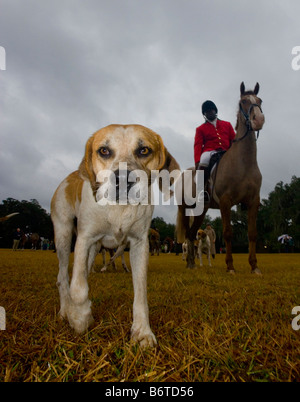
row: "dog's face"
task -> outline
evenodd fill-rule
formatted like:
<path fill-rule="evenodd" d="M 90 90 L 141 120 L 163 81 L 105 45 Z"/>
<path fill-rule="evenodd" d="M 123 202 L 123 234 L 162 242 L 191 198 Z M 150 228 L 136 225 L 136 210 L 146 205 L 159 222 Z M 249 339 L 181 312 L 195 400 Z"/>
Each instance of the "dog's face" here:
<path fill-rule="evenodd" d="M 126 198 L 130 192 L 135 194 L 138 192 L 143 192 L 149 186 L 150 182 L 151 171 L 165 169 L 171 171 L 175 169 L 180 169 L 178 164 L 172 156 L 167 151 L 160 136 L 151 130 L 141 125 L 110 125 L 98 131 L 87 141 L 85 155 L 79 168 L 80 173 L 82 177 L 90 181 L 97 202 L 104 197 L 106 197 L 111 187 L 115 192 L 117 200 L 122 196 L 121 186 L 125 190 Z"/>
<path fill-rule="evenodd" d="M 205 232 L 201 229 L 199 229 L 197 233 L 197 237 L 200 241 L 200 239 L 204 240 L 206 237 L 207 236 Z"/>

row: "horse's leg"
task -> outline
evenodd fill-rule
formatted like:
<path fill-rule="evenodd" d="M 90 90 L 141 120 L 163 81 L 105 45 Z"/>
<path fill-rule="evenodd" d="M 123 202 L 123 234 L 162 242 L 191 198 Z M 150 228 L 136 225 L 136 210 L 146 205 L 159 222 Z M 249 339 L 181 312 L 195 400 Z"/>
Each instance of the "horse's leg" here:
<path fill-rule="evenodd" d="M 154 245 L 151 239 L 150 242 L 150 248 L 151 256 L 153 256 L 155 251 L 154 249 Z"/>
<path fill-rule="evenodd" d="M 187 268 L 194 268 L 196 267 L 195 260 L 195 251 L 194 240 L 196 239 L 196 235 L 198 230 L 202 224 L 206 213 L 209 207 L 205 207 L 204 212 L 200 215 L 194 216 L 194 219 L 191 227 L 189 228 L 186 227 L 187 239 Z"/>
<path fill-rule="evenodd" d="M 257 266 L 256 249 L 257 232 L 256 223 L 257 216 L 260 200 L 258 196 L 248 208 L 248 228 L 249 250 L 249 263 L 251 267 L 251 272 L 256 274 L 261 275 L 261 272 Z"/>
<path fill-rule="evenodd" d="M 188 239 L 186 240 L 187 244 L 187 255 L 186 259 L 187 263 L 187 268 L 188 268 L 192 269 L 196 267 L 195 262 L 195 256 L 194 245 L 194 241 L 190 239 Z"/>
<path fill-rule="evenodd" d="M 222 219 L 223 231 L 223 236 L 225 241 L 226 249 L 226 259 L 225 259 L 227 267 L 227 272 L 231 273 L 235 273 L 235 270 L 233 265 L 232 250 L 232 242 L 231 244 L 232 236 L 232 229 L 230 221 L 231 213 L 231 203 L 229 197 L 224 196 L 221 200 L 220 198 L 220 207 Z"/>

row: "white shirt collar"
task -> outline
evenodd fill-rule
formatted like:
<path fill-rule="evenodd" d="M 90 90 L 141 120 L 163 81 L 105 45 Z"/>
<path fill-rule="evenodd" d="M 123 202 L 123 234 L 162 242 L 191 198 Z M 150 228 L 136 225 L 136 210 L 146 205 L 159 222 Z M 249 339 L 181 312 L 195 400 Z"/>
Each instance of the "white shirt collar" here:
<path fill-rule="evenodd" d="M 217 117 L 215 120 L 211 121 L 207 120 L 207 122 L 208 122 L 214 126 L 215 128 L 217 124 Z"/>

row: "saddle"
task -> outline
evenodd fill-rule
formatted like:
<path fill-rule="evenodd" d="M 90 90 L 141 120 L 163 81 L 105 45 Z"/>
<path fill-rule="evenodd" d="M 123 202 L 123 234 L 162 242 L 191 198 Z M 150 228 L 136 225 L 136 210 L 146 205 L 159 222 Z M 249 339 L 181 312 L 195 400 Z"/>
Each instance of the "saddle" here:
<path fill-rule="evenodd" d="M 219 163 L 223 156 L 226 152 L 225 150 L 220 150 L 213 154 L 210 160 L 210 162 L 208 168 L 208 175 L 207 190 L 209 194 L 210 197 L 212 197 L 214 182 L 215 176 L 214 178 L 213 173 L 217 168 Z"/>
<path fill-rule="evenodd" d="M 210 162 L 208 168 L 208 172 L 210 178 L 210 176 L 214 166 L 217 166 L 218 162 L 219 163 L 223 156 L 226 152 L 225 150 L 220 150 L 213 154 L 211 158 L 210 157 Z"/>

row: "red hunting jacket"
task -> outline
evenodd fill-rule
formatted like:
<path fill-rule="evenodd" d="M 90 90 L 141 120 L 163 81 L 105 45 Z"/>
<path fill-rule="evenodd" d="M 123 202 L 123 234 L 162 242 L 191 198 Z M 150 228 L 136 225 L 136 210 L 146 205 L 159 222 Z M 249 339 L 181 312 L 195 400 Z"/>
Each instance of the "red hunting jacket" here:
<path fill-rule="evenodd" d="M 228 150 L 235 136 L 235 132 L 230 122 L 228 122 L 217 119 L 216 128 L 212 123 L 207 122 L 198 127 L 197 127 L 195 136 L 194 147 L 194 156 L 195 164 L 198 163 L 203 152 L 215 150 L 219 149 L 222 150 Z"/>

